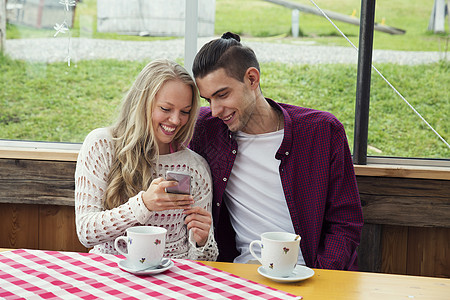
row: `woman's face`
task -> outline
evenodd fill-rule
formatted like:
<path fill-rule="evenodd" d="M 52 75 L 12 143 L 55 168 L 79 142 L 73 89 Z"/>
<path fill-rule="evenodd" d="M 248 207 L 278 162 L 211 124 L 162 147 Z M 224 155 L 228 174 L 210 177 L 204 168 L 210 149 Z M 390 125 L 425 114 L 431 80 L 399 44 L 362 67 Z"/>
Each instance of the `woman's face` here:
<path fill-rule="evenodd" d="M 178 80 L 170 80 L 163 85 L 156 95 L 155 99 L 154 108 L 152 114 L 152 123 L 160 154 L 165 154 L 169 153 L 169 145 L 172 141 L 180 129 L 188 122 L 192 105 L 192 91 L 191 86 L 185 84 Z"/>

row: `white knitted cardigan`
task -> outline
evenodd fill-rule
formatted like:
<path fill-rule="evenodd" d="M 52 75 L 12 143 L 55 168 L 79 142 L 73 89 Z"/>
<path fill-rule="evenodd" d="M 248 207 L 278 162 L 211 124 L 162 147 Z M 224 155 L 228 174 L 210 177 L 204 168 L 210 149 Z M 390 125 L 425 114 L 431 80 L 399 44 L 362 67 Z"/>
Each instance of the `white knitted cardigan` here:
<path fill-rule="evenodd" d="M 167 228 L 165 257 L 176 258 L 184 258 L 196 260 L 216 260 L 219 252 L 214 238 L 212 225 L 206 245 L 197 248 L 195 242 L 188 233 L 184 220 L 185 216 L 182 209 L 156 212 L 149 211 L 145 206 L 142 199 L 143 190 L 120 206 L 109 210 L 105 210 L 102 203 L 107 184 L 107 178 L 114 158 L 112 138 L 109 128 L 101 128 L 93 131 L 87 136 L 79 152 L 75 175 L 75 205 L 77 234 L 81 243 L 88 248 L 94 247 L 89 252 L 100 253 L 119 254 L 114 248 L 114 238 L 125 234 L 127 228 L 139 225 L 152 225 Z M 199 155 L 189 149 L 185 149 L 166 155 L 160 155 L 158 165 L 156 177 L 164 177 L 167 170 L 188 172 L 191 176 L 191 194 L 194 198 L 195 206 L 201 206 L 211 213 L 212 187 L 210 170 L 206 161 Z"/>

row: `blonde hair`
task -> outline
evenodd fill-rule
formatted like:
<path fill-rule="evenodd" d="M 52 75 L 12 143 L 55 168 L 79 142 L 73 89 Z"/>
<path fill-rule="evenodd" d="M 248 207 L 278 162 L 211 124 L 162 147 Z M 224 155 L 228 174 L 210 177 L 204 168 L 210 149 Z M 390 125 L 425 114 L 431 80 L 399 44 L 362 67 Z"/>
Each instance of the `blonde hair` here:
<path fill-rule="evenodd" d="M 151 120 L 156 94 L 167 81 L 178 80 L 192 88 L 192 105 L 188 121 L 174 137 L 174 144 L 181 148 L 188 144 L 192 137 L 199 107 L 199 93 L 194 81 L 187 71 L 177 63 L 167 60 L 155 60 L 146 65 L 137 77 L 134 83 L 124 98 L 117 122 L 111 129 L 114 142 L 114 160 L 108 179 L 108 184 L 104 199 L 104 207 L 109 210 L 122 204 L 142 190 L 146 190 L 157 173 L 155 169 L 159 153 Z"/>

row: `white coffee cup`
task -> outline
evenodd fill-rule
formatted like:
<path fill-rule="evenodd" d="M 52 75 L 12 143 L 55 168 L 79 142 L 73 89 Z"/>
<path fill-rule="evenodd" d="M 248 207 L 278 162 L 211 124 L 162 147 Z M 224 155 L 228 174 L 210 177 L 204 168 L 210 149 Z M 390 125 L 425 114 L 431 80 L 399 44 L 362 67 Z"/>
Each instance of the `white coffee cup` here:
<path fill-rule="evenodd" d="M 265 272 L 269 275 L 279 277 L 287 277 L 292 274 L 298 260 L 301 237 L 295 234 L 284 232 L 267 232 L 262 234 L 261 235 L 261 240 L 255 240 L 250 243 L 249 248 L 250 253 L 262 264 Z M 252 248 L 257 243 L 261 248 L 261 257 L 258 257 Z"/>
<path fill-rule="evenodd" d="M 140 270 L 158 266 L 162 260 L 165 248 L 166 234 L 167 230 L 165 228 L 153 226 L 135 226 L 127 229 L 126 232 L 126 236 L 120 236 L 115 239 L 114 245 L 116 250 L 121 254 L 125 256 L 130 265 L 137 270 Z M 119 243 L 122 239 L 126 244 L 126 249 L 123 249 Z"/>

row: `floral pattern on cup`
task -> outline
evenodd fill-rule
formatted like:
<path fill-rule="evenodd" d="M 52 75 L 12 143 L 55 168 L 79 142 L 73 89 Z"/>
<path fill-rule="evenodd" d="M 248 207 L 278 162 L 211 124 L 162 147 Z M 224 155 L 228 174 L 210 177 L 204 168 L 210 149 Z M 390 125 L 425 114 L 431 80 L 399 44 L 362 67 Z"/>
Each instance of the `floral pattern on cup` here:
<path fill-rule="evenodd" d="M 126 257 L 126 259 L 133 268 L 141 270 L 152 267 L 157 267 L 164 255 L 165 239 L 167 232 L 165 228 L 154 226 L 133 226 L 126 229 L 126 235 L 117 237 L 114 241 L 114 247 L 117 251 L 117 252 Z"/>
<path fill-rule="evenodd" d="M 291 276 L 294 269 L 297 264 L 300 247 L 300 236 L 293 233 L 285 232 L 265 232 L 261 234 L 261 240 L 253 240 L 249 245 L 249 250 L 253 257 L 259 261 L 268 274 L 272 276 L 283 277 Z M 253 250 L 253 246 L 260 246 L 260 255 Z"/>

